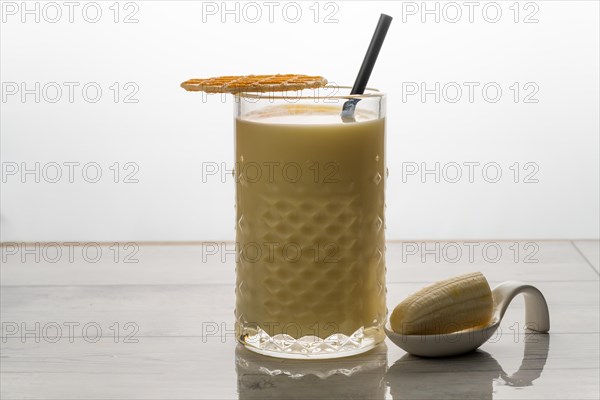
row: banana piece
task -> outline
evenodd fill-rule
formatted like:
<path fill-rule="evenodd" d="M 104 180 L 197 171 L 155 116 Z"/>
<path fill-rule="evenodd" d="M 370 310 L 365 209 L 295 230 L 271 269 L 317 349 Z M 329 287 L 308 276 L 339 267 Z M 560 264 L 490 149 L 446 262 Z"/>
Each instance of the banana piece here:
<path fill-rule="evenodd" d="M 485 277 L 479 271 L 443 280 L 424 288 L 411 295 L 395 307 L 390 318 L 390 324 L 393 331 L 400 334 L 415 335 L 442 334 L 454 332 L 473 327 L 487 324 L 492 317 L 493 301 L 491 289 Z"/>

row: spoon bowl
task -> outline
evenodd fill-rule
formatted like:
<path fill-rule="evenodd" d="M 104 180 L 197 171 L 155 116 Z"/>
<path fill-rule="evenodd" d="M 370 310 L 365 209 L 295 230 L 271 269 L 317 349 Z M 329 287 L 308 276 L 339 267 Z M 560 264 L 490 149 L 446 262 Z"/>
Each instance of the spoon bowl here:
<path fill-rule="evenodd" d="M 542 293 L 536 287 L 517 281 L 506 281 L 495 287 L 492 291 L 494 305 L 491 321 L 485 326 L 475 327 L 446 334 L 416 335 L 405 335 L 394 332 L 388 322 L 384 328 L 387 336 L 396 345 L 411 354 L 424 357 L 440 357 L 451 356 L 465 353 L 475 350 L 492 337 L 498 328 L 503 317 L 511 301 L 519 294 L 523 294 L 525 299 L 526 319 L 525 328 L 542 333 L 548 332 L 550 327 L 549 314 L 547 303 Z"/>

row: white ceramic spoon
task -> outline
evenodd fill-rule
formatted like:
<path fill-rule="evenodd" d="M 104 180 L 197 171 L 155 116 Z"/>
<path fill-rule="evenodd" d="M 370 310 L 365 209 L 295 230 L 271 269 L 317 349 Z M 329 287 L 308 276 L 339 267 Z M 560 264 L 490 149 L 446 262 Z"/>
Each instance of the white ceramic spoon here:
<path fill-rule="evenodd" d="M 549 331 L 550 325 L 548 306 L 542 293 L 536 287 L 517 281 L 506 281 L 495 287 L 492 292 L 493 296 L 494 306 L 491 322 L 487 326 L 468 329 L 447 334 L 419 335 L 404 335 L 393 332 L 388 322 L 384 328 L 389 339 L 404 350 L 414 355 L 426 357 L 440 357 L 456 355 L 472 351 L 478 348 L 494 335 L 505 313 L 508 306 L 514 297 L 522 293 L 525 299 L 525 327 L 534 331 L 544 333 Z"/>

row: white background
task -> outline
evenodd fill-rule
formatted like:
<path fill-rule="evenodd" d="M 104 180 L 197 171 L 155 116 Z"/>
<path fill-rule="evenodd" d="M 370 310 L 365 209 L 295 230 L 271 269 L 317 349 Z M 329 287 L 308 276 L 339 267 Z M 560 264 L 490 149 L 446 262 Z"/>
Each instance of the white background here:
<path fill-rule="evenodd" d="M 422 23 L 422 2 L 315 2 L 277 3 L 270 22 L 268 6 L 258 1 L 263 17 L 253 24 L 257 9 L 238 2 L 238 14 L 223 14 L 223 3 L 140 1 L 130 3 L 98 2 L 102 15 L 98 23 L 87 22 L 81 12 L 86 5 L 88 21 L 95 18 L 95 9 L 80 1 L 69 23 L 68 7 L 58 1 L 63 16 L 55 24 L 56 9 L 43 2 L 26 2 L 31 10 L 37 5 L 40 14 L 23 14 L 21 2 L 2 2 L 1 40 L 1 156 L 3 169 L 0 216 L 2 241 L 173 241 L 234 239 L 234 182 L 214 176 L 202 178 L 202 163 L 233 163 L 233 99 L 187 93 L 178 84 L 189 78 L 230 74 L 287 73 L 319 74 L 338 84 L 352 84 L 381 11 L 395 17 L 369 85 L 388 92 L 387 161 L 390 172 L 387 189 L 387 239 L 599 238 L 599 7 L 596 1 L 543 1 L 518 3 L 519 15 L 516 23 L 514 2 L 479 2 L 469 23 L 469 8 L 464 4 L 439 2 L 440 22 L 430 13 Z M 454 171 L 436 182 L 433 175 L 402 176 L 403 168 L 424 163 L 432 169 L 437 161 L 442 166 L 475 162 L 480 163 L 470 184 L 465 166 L 460 182 L 450 183 Z M 411 82 L 426 84 L 429 89 L 452 82 L 479 82 L 471 103 L 465 86 L 460 100 L 452 104 L 456 92 L 449 92 L 436 103 L 434 96 L 407 95 Z M 62 97 L 55 103 L 48 102 L 56 96 L 50 85 L 37 104 L 34 95 L 8 94 L 23 83 L 31 90 L 38 81 L 41 87 L 55 81 L 63 87 Z M 85 163 L 98 163 L 103 174 L 98 183 L 87 183 L 81 171 Z M 482 174 L 482 165 L 497 162 L 503 173 L 498 183 L 488 183 Z M 495 104 L 483 97 L 481 87 L 491 81 L 502 87 L 502 97 Z M 82 86 L 91 81 L 102 87 L 102 95 L 96 104 L 82 96 Z M 136 183 L 124 183 L 127 162 L 137 164 Z M 525 183 L 525 162 L 538 168 L 534 183 Z M 33 168 L 40 162 L 39 183 L 34 174 L 21 175 L 21 167 Z M 124 103 L 123 96 L 137 86 L 136 103 Z M 79 162 L 71 184 L 65 162 Z M 537 86 L 536 103 L 525 103 L 523 97 Z M 51 163 L 62 165 L 62 179 L 51 184 L 56 172 Z M 71 103 L 65 81 L 78 83 Z M 118 81 L 120 96 L 116 104 L 111 86 Z M 520 85 L 520 99 L 515 104 L 513 83 Z M 118 184 L 110 166 L 119 161 Z M 511 165 L 521 163 L 517 184 Z M 497 7 L 503 12 L 498 22 L 492 23 Z M 130 14 L 138 23 L 124 23 L 123 19 Z M 456 6 L 463 16 L 454 24 Z M 529 14 L 538 23 L 523 23 Z M 8 174 L 16 164 L 20 170 L 14 175 Z M 427 8 L 434 9 L 436 2 L 427 2 Z M 115 7 L 121 11 L 115 24 Z M 294 24 L 298 7 L 302 14 Z M 489 169 L 488 180 L 496 175 Z"/>

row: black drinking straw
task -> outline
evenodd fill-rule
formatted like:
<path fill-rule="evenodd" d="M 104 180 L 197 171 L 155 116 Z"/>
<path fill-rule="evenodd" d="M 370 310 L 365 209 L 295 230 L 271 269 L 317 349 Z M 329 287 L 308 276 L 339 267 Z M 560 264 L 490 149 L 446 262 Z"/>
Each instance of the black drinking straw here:
<path fill-rule="evenodd" d="M 381 14 L 380 18 L 358 74 L 350 94 L 353 95 L 363 94 L 375 64 L 390 25 L 392 20 L 391 16 L 385 14 Z M 356 105 L 360 99 L 351 99 L 344 102 L 342 113 L 342 119 L 346 122 L 350 122 L 354 121 L 354 113 Z"/>

